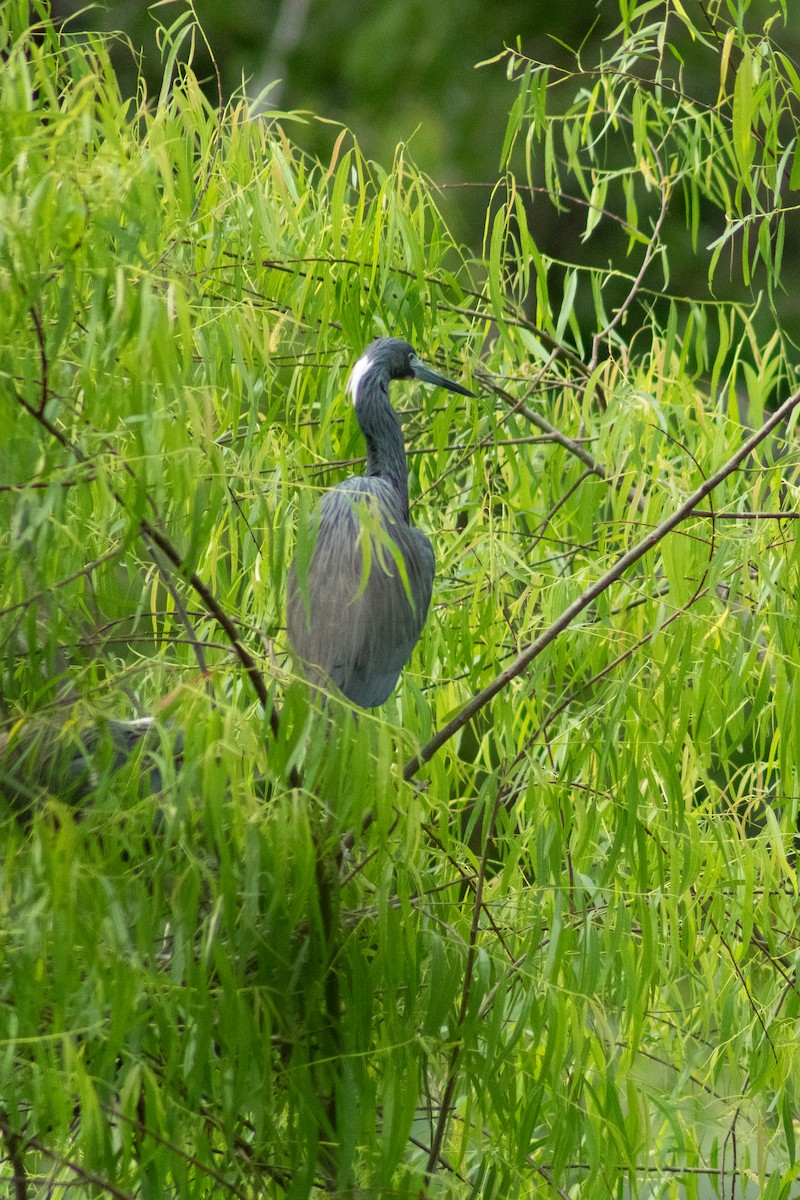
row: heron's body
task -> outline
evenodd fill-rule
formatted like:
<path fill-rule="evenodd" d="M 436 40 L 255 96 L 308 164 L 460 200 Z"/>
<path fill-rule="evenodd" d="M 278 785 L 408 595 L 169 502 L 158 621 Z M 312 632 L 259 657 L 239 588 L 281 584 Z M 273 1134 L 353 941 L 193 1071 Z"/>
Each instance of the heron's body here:
<path fill-rule="evenodd" d="M 307 578 L 310 605 L 308 621 L 299 588 L 289 608 L 288 627 L 290 639 L 306 663 L 318 667 L 352 701 L 365 709 L 382 704 L 389 697 L 422 631 L 430 604 L 435 564 L 431 542 L 404 517 L 396 489 L 386 479 L 352 478 L 326 494 L 320 507 L 317 539 Z M 370 539 L 368 573 L 364 568 L 363 539 Z M 407 591 L 396 555 L 402 558 L 408 587 Z M 379 522 L 380 534 L 369 532 Z"/>
<path fill-rule="evenodd" d="M 155 794 L 162 789 L 162 764 L 158 728 L 150 717 L 126 721 L 99 718 L 83 726 L 74 719 L 62 725 L 45 720 L 17 728 L 13 738 L 0 733 L 0 798 L 9 801 L 21 815 L 45 795 L 50 794 L 68 803 L 78 804 L 125 766 L 138 748 L 140 769 L 139 782 L 142 794 Z M 182 762 L 183 736 L 179 733 L 171 738 L 173 759 L 177 767 Z"/>
<path fill-rule="evenodd" d="M 367 474 L 346 480 L 325 494 L 316 516 L 316 539 L 306 570 L 299 567 L 297 557 L 290 571 L 287 607 L 287 626 L 290 642 L 312 678 L 331 680 L 353 703 L 368 709 L 381 704 L 389 697 L 422 632 L 431 599 L 435 565 L 433 549 L 426 535 L 410 525 L 405 448 L 399 421 L 389 401 L 388 388 L 391 379 L 416 378 L 469 395 L 466 389 L 422 365 L 409 344 L 398 339 L 376 339 L 354 366 L 348 386 L 367 447 Z"/>

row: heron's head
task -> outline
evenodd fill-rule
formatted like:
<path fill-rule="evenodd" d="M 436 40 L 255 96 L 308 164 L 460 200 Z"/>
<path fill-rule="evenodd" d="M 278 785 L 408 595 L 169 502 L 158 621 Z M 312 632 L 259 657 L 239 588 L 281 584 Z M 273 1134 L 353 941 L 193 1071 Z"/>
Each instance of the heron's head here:
<path fill-rule="evenodd" d="M 416 379 L 435 386 L 440 386 L 457 393 L 470 396 L 474 395 L 469 390 L 428 367 L 419 359 L 413 347 L 404 339 L 383 337 L 374 340 L 357 361 L 352 370 L 347 387 L 353 403 L 357 402 L 362 385 L 369 380 L 384 386 L 392 379 Z"/>

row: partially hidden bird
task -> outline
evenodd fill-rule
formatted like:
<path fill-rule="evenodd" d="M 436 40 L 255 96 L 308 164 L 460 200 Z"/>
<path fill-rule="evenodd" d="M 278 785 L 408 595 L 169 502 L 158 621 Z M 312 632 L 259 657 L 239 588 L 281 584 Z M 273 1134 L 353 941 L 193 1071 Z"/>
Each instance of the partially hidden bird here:
<path fill-rule="evenodd" d="M 308 526 L 313 545 L 297 551 L 289 573 L 287 596 L 287 634 L 309 680 L 324 688 L 332 682 L 351 702 L 367 710 L 387 701 L 423 630 L 430 602 L 435 569 L 434 551 L 428 538 L 410 524 L 406 454 L 401 424 L 388 396 L 392 380 L 414 379 L 470 397 L 474 393 L 424 364 L 406 340 L 382 337 L 373 341 L 354 365 L 346 386 L 367 448 L 366 474 L 349 478 L 327 491 Z"/>

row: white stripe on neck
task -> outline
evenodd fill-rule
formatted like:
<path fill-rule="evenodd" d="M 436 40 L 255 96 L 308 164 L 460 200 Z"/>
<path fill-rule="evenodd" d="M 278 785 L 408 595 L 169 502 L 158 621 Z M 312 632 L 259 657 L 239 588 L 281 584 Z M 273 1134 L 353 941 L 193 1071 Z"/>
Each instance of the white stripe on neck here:
<path fill-rule="evenodd" d="M 372 362 L 370 351 L 369 349 L 362 354 L 355 364 L 351 372 L 346 388 L 351 398 L 352 403 L 356 405 L 358 389 Z"/>

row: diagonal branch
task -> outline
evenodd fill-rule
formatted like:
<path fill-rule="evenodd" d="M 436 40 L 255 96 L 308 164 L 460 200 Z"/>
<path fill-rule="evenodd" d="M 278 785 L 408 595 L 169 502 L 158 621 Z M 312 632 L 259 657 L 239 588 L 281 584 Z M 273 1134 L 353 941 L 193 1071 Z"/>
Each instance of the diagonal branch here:
<path fill-rule="evenodd" d="M 518 412 L 533 425 L 541 430 L 551 440 L 584 463 L 590 472 L 605 481 L 621 487 L 621 481 L 609 475 L 605 468 L 585 448 L 580 441 L 569 438 L 543 416 L 523 403 L 517 401 L 488 375 L 476 372 L 474 377 L 511 406 L 513 412 Z M 644 498 L 636 497 L 635 490 L 632 486 L 628 493 L 628 498 L 641 512 L 644 508 Z"/>
<path fill-rule="evenodd" d="M 754 434 L 745 441 L 736 453 L 711 475 L 668 517 L 632 548 L 618 558 L 616 563 L 564 610 L 560 617 L 522 651 L 517 658 L 469 701 L 406 765 L 403 773 L 406 780 L 413 778 L 424 764 L 503 689 L 516 678 L 586 609 L 625 574 L 628 569 L 643 557 L 697 509 L 701 502 L 733 472 L 800 403 L 800 390 L 777 408 Z"/>
<path fill-rule="evenodd" d="M 255 659 L 240 639 L 235 623 L 221 605 L 214 594 L 196 572 L 188 569 L 179 551 L 169 538 L 147 518 L 141 517 L 138 521 L 138 529 L 145 542 L 154 544 L 176 571 L 189 585 L 197 595 L 208 613 L 212 615 L 227 636 L 233 651 L 243 668 L 257 697 L 268 716 L 271 731 L 276 740 L 279 734 L 279 713 L 271 702 L 264 679 Z M 17 402 L 53 437 L 80 462 L 85 461 L 85 455 L 44 413 L 36 408 L 19 393 L 14 392 Z M 299 787 L 300 777 L 294 766 L 288 774 L 291 787 Z M 127 507 L 121 495 L 116 489 L 112 489 L 113 497 L 124 511 Z"/>
<path fill-rule="evenodd" d="M 517 401 L 488 374 L 475 371 L 474 378 L 513 407 L 514 412 L 518 412 L 555 442 L 581 461 L 595 474 L 604 480 L 608 478 L 605 469 L 585 448 L 581 443 L 569 438 L 543 416 L 528 406 Z"/>

